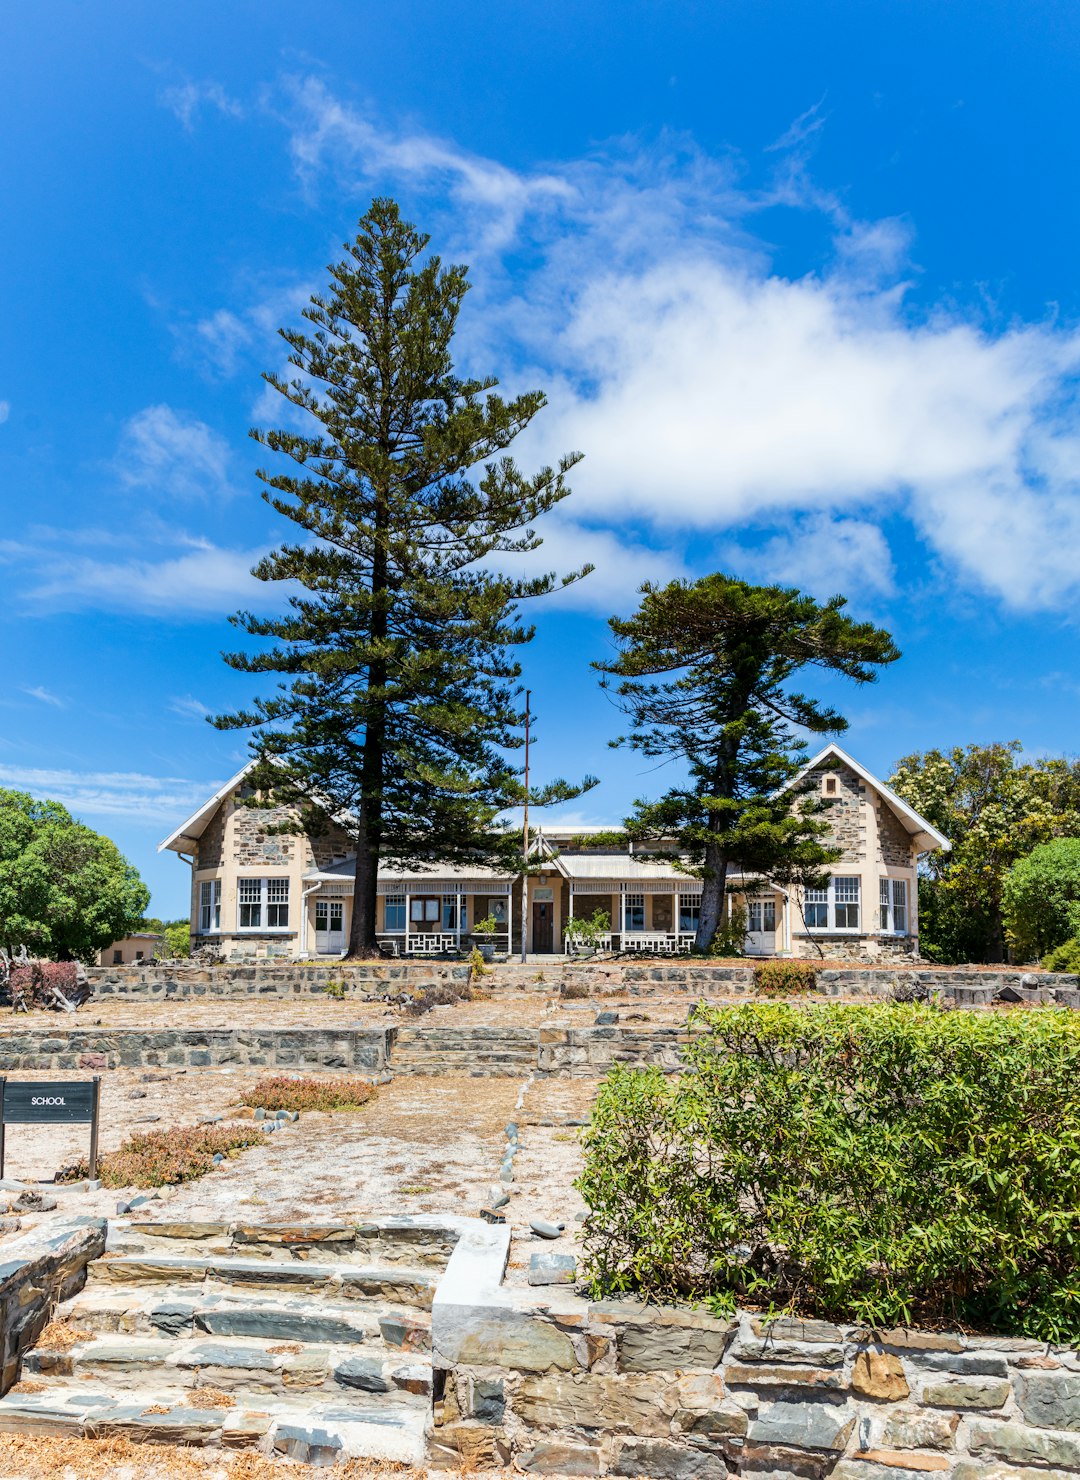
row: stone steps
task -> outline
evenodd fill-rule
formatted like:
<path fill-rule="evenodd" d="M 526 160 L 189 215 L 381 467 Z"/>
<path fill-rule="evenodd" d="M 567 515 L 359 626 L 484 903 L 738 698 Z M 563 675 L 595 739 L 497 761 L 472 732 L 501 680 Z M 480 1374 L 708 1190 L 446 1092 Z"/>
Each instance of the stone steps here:
<path fill-rule="evenodd" d="M 352 1459 L 422 1464 L 432 1421 L 430 1304 L 455 1233 L 435 1220 L 399 1219 L 376 1225 L 222 1225 L 118 1221 L 111 1230 L 107 1252 L 89 1265 L 85 1288 L 58 1308 L 54 1321 L 67 1325 L 67 1339 L 39 1341 L 23 1358 L 21 1378 L 31 1391 L 13 1391 L 0 1401 L 0 1432 L 103 1436 L 222 1447 L 247 1447 L 309 1464 L 328 1465 Z M 385 1254 L 427 1260 L 427 1267 L 365 1261 Z"/>
<path fill-rule="evenodd" d="M 411 1074 L 443 1074 L 456 1072 L 476 1076 L 522 1076 L 536 1067 L 539 1042 L 537 1029 L 476 1028 L 439 1028 L 399 1029 L 390 1052 L 389 1066 L 393 1072 Z"/>

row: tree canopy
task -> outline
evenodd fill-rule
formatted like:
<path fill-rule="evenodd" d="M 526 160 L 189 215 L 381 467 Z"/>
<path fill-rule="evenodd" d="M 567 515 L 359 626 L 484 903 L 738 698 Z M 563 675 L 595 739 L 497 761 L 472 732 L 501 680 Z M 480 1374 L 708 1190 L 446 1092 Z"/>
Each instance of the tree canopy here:
<path fill-rule="evenodd" d="M 219 727 L 253 727 L 257 800 L 295 808 L 297 827 L 318 826 L 328 813 L 349 830 L 355 843 L 356 875 L 349 954 L 374 955 L 378 862 L 511 861 L 518 841 L 493 826 L 500 811 L 523 797 L 509 754 L 521 744 L 520 670 L 513 651 L 532 637 L 516 606 L 588 573 L 515 579 L 498 573 L 499 560 L 538 548 L 533 523 L 570 493 L 565 477 L 580 456 L 574 452 L 528 476 L 504 451 L 546 404 L 538 389 L 504 400 L 494 378 L 462 378 L 455 370 L 450 348 L 468 286 L 467 269 L 426 254 L 428 238 L 402 219 L 394 201 L 376 199 L 330 275 L 330 286 L 303 310 L 313 332 L 282 330 L 295 376 L 264 376 L 290 406 L 287 429 L 252 432 L 258 442 L 295 466 L 259 472 L 268 504 L 298 528 L 299 540 L 279 547 L 253 569 L 260 581 L 294 583 L 284 617 L 236 616 L 237 626 L 272 645 L 225 656 L 241 672 L 283 676 L 272 692 L 241 712 L 218 718 Z M 576 787 L 555 782 L 543 799 L 574 796 Z"/>
<path fill-rule="evenodd" d="M 1016 956 L 1024 962 L 1042 957 L 1080 932 L 1080 837 L 1058 837 L 1037 847 L 1013 864 L 1005 875 L 1002 892 L 1002 909 L 1007 938 Z"/>
<path fill-rule="evenodd" d="M 720 573 L 697 580 L 643 585 L 641 605 L 633 616 L 609 621 L 619 650 L 617 658 L 595 664 L 630 722 L 630 732 L 610 743 L 632 747 L 650 760 L 680 762 L 688 776 L 655 801 L 639 801 L 626 829 L 641 841 L 674 837 L 703 883 L 697 947 L 708 949 L 721 922 L 727 877 L 733 864 L 752 874 L 771 876 L 783 872 L 788 882 L 811 883 L 838 854 L 824 842 L 826 802 L 793 785 L 807 748 L 799 732 L 839 734 L 848 724 L 834 708 L 792 687 L 792 681 L 806 669 L 841 675 L 860 685 L 875 680 L 879 668 L 900 656 L 888 633 L 847 616 L 841 595 L 823 604 L 796 590 L 779 586 L 755 586 Z"/>
<path fill-rule="evenodd" d="M 1020 742 L 976 744 L 910 754 L 899 761 L 889 785 L 951 840 L 952 851 L 927 855 L 919 885 L 920 948 L 928 958 L 946 963 L 1001 961 L 1007 952 L 1002 893 L 1007 872 L 1014 863 L 1051 838 L 1080 835 L 1080 762 L 1062 757 L 1024 761 Z"/>
<path fill-rule="evenodd" d="M 73 819 L 61 804 L 14 791 L 0 789 L 0 944 L 12 954 L 24 945 L 32 955 L 92 963 L 99 949 L 137 929 L 151 895 L 136 871 L 112 841 Z"/>

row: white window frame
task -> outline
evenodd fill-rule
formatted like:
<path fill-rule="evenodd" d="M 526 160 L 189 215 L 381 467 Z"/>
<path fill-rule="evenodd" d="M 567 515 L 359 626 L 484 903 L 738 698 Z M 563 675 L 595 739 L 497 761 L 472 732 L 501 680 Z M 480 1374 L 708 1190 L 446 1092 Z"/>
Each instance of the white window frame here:
<path fill-rule="evenodd" d="M 628 932 L 645 932 L 645 893 L 627 893 L 624 897 L 624 929 Z M 630 911 L 640 912 L 640 924 L 630 924 Z"/>
<path fill-rule="evenodd" d="M 221 933 L 221 886 L 222 882 L 220 878 L 199 881 L 199 934 Z"/>
<path fill-rule="evenodd" d="M 700 922 L 701 894 L 680 894 L 678 900 L 678 929 L 680 934 L 697 934 Z"/>
<path fill-rule="evenodd" d="M 237 882 L 237 931 L 246 934 L 278 934 L 289 931 L 290 883 L 288 876 L 268 876 L 252 878 L 241 876 Z M 247 924 L 243 923 L 245 911 L 249 911 Z M 269 924 L 272 910 L 275 923 Z M 253 911 L 256 923 L 250 923 Z"/>
<path fill-rule="evenodd" d="M 804 894 L 803 908 L 806 934 L 819 933 L 856 935 L 862 933 L 862 917 L 861 876 L 855 875 L 831 876 L 826 889 L 807 889 Z M 856 924 L 850 924 L 848 913 L 854 910 Z M 844 911 L 844 923 L 840 924 L 840 911 Z"/>
<path fill-rule="evenodd" d="M 909 935 L 910 909 L 908 881 L 906 879 L 883 876 L 879 882 L 879 925 L 881 934 Z"/>
<path fill-rule="evenodd" d="M 402 893 L 397 895 L 386 895 L 384 903 L 384 928 L 387 933 L 405 933 L 407 920 L 406 909 L 406 895 Z M 390 924 L 393 910 L 393 919 L 401 923 Z"/>
<path fill-rule="evenodd" d="M 775 934 L 776 924 L 776 910 L 775 899 L 755 899 L 747 902 L 747 931 L 754 934 L 769 933 Z"/>

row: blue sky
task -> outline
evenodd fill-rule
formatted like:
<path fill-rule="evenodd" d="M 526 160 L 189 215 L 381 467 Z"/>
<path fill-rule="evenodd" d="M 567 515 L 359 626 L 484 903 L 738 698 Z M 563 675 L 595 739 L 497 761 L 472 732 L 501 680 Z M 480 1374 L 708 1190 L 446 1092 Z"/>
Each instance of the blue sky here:
<path fill-rule="evenodd" d="M 187 869 L 155 844 L 244 759 L 242 737 L 213 732 L 203 715 L 242 703 L 248 682 L 222 664 L 230 610 L 273 600 L 246 572 L 287 529 L 259 500 L 248 428 L 282 416 L 259 376 L 284 362 L 275 328 L 292 322 L 374 194 L 395 194 L 444 255 L 473 265 L 459 348 L 464 369 L 498 373 L 508 390 L 543 385 L 552 400 L 519 449 L 526 467 L 581 449 L 573 496 L 546 525 L 545 569 L 596 560 L 594 576 L 535 611 L 539 636 L 524 656 L 538 716 L 540 773 L 598 772 L 604 783 L 576 808 L 581 821 L 611 821 L 667 779 L 605 745 L 619 722 L 587 668 L 607 651 L 605 616 L 629 607 L 640 579 L 719 569 L 849 595 L 854 611 L 890 626 L 905 655 L 874 689 L 835 694 L 852 720 L 846 745 L 880 773 L 911 748 L 1020 737 L 1030 751 L 1074 751 L 1080 704 L 1075 611 L 1080 578 L 1080 301 L 1077 289 L 1080 27 L 1073 4 L 854 0 L 478 5 L 333 3 L 51 3 L 0 8 L 4 322 L 0 340 L 0 568 L 5 683 L 0 691 L 0 783 L 55 796 L 120 843 L 153 887 L 156 913 L 186 909 Z"/>

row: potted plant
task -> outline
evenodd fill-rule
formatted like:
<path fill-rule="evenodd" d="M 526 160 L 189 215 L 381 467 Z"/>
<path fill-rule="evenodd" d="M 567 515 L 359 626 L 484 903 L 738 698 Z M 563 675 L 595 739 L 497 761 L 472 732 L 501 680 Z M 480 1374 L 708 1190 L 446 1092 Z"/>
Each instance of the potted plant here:
<path fill-rule="evenodd" d="M 472 935 L 484 961 L 490 963 L 494 958 L 494 937 L 498 927 L 498 921 L 490 914 L 483 919 L 476 922 L 473 927 Z"/>
<path fill-rule="evenodd" d="M 567 923 L 565 929 L 565 938 L 569 944 L 579 945 L 595 954 L 603 938 L 609 934 L 611 926 L 610 916 L 606 911 L 599 909 L 588 919 L 580 919 L 572 917 Z"/>

